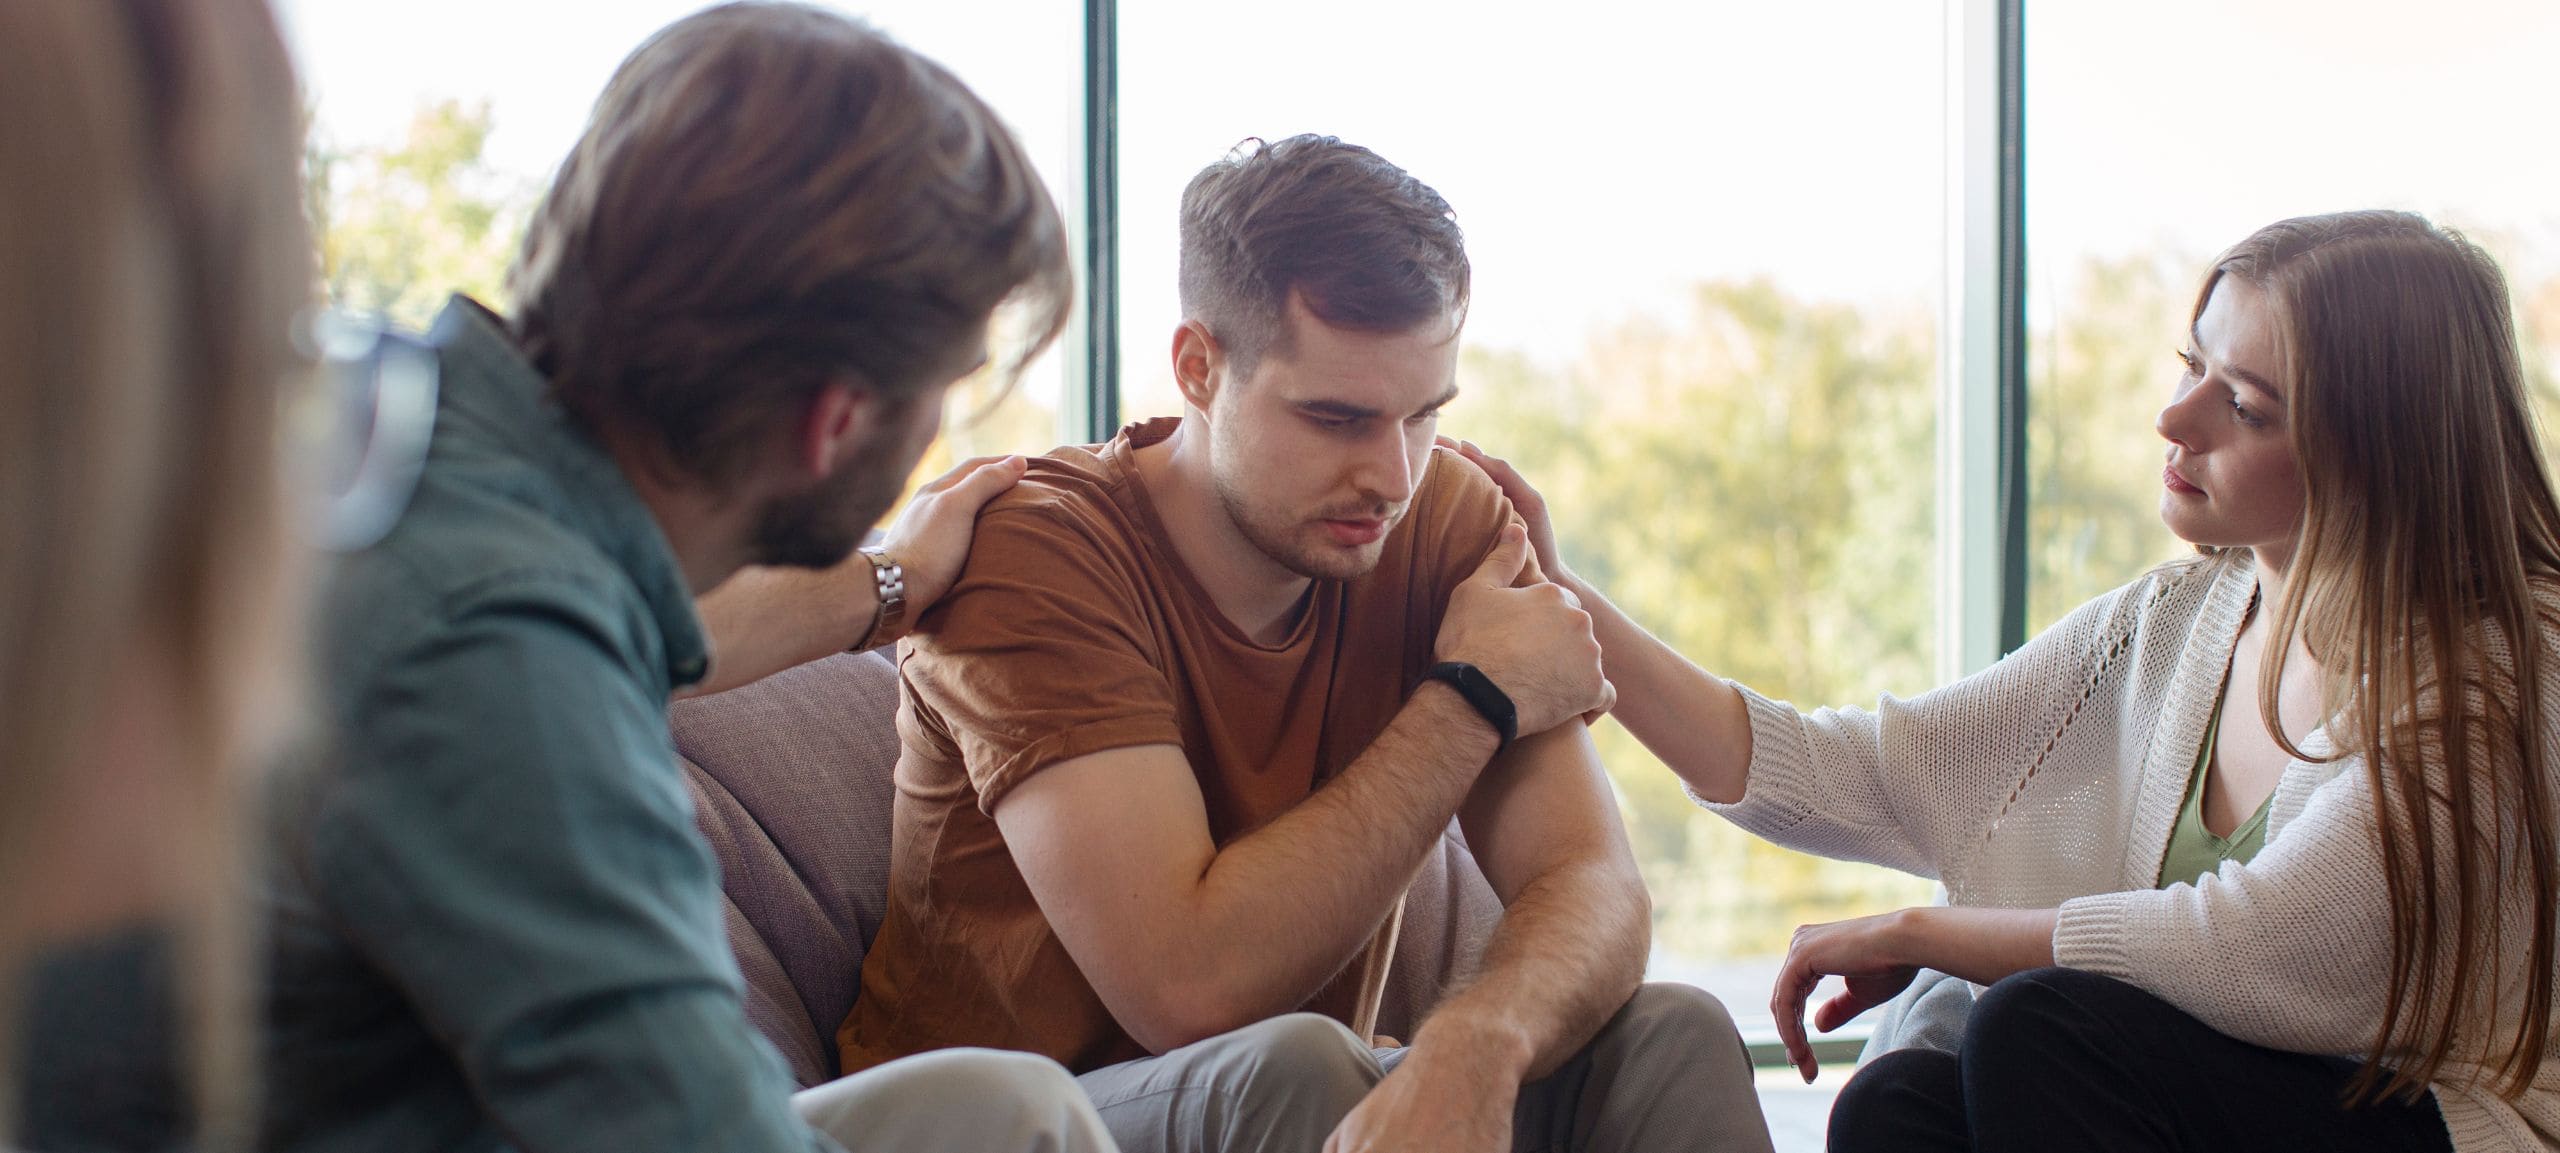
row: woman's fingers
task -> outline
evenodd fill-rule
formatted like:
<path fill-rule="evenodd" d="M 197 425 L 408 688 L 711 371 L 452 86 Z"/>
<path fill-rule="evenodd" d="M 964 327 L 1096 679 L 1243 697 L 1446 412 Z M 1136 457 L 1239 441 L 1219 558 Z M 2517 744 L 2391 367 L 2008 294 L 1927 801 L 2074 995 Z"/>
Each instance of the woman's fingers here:
<path fill-rule="evenodd" d="M 1485 452 L 1471 441 L 1460 441 L 1456 446 L 1458 451 L 1485 471 L 1513 502 L 1515 506 L 1542 507 L 1542 496 L 1508 461 Z"/>
<path fill-rule="evenodd" d="M 1877 998 L 1861 990 L 1861 982 L 1849 982 L 1841 991 L 1826 999 L 1814 1009 L 1812 1027 L 1815 1032 L 1830 1033 L 1858 1015 L 1890 998 Z"/>
<path fill-rule="evenodd" d="M 1792 946 L 1774 985 L 1770 1007 L 1773 1019 L 1790 1062 L 1807 1083 L 1812 1083 L 1818 1072 L 1805 1031 L 1803 1015 L 1805 1003 L 1821 975 L 1806 964 L 1801 948 L 1801 929 L 1797 944 Z"/>

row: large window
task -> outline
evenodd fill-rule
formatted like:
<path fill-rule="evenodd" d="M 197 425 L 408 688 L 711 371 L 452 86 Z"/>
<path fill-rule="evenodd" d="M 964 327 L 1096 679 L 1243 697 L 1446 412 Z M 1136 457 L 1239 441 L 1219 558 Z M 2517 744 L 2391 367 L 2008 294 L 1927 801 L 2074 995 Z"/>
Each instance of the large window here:
<path fill-rule="evenodd" d="M 1445 194 L 1466 231 L 1475 274 L 1458 401 L 1443 426 L 1517 462 L 1550 497 L 1570 562 L 1707 668 L 1809 706 L 1924 690 L 1933 676 L 1933 488 L 1944 177 L 1943 28 L 1938 6 L 1898 0 L 1791 5 L 1667 5 L 1617 0 L 1527 19 L 1506 7 L 1306 0 L 1287 9 L 1124 0 L 1119 4 L 1123 409 L 1130 418 L 1179 412 L 1170 381 L 1179 192 L 1192 174 L 1244 138 L 1325 132 L 1373 148 Z M 1761 843 L 1689 803 L 1672 775 L 1613 723 L 1599 733 L 1657 908 L 1655 973 L 1716 987 L 1739 1014 L 1764 1017 L 1769 975 L 1795 925 L 1926 901 L 1929 887 L 1897 873 L 1796 855 Z"/>
<path fill-rule="evenodd" d="M 575 140 L 614 67 L 653 32 L 705 4 L 700 0 L 451 0 L 430 5 L 317 0 L 276 0 L 312 103 L 312 200 L 321 235 L 323 271 L 333 303 L 415 326 L 427 323 L 453 290 L 502 306 L 501 280 L 533 203 Z M 1081 11 L 1074 4 L 1035 0 L 986 0 L 963 6 L 916 0 L 836 2 L 959 73 L 1015 128 L 1066 212 L 1073 213 L 1081 177 Z M 970 454 L 1043 450 L 1057 443 L 1069 350 L 1049 352 L 1013 390 L 984 373 L 953 392 L 944 437 L 918 469 L 921 479 Z"/>
<path fill-rule="evenodd" d="M 2182 342 L 2201 277 L 2218 251 L 2263 225 L 2288 216 L 2366 207 L 2411 209 L 2463 230 L 2502 260 L 2514 290 L 2528 361 L 2548 423 L 2560 390 L 2560 151 L 2550 147 L 2552 110 L 2560 107 L 2560 8 L 2539 0 L 2445 0 L 2413 20 L 2397 9 L 2302 0 L 2174 0 L 2139 7 L 2039 3 L 2028 8 L 2026 129 L 2030 351 L 2030 627 L 2040 627 L 2182 549 L 2157 521 L 2162 445 L 2151 424 L 2176 378 L 2169 353 Z"/>
<path fill-rule="evenodd" d="M 1668 5 L 1618 0 L 1539 10 L 1398 0 L 1304 0 L 1284 5 L 1075 0 L 835 0 L 951 66 L 1016 126 L 1080 230 L 1089 204 L 1108 205 L 1119 373 L 1089 382 L 1087 349 L 1071 343 L 992 409 L 982 380 L 954 401 L 952 430 L 927 469 L 969 452 L 1037 449 L 1084 436 L 1087 398 L 1117 387 L 1122 418 L 1170 413 L 1177 196 L 1189 176 L 1242 139 L 1322 131 L 1372 147 L 1443 191 L 1466 227 L 1477 276 L 1457 404 L 1445 426 L 1519 462 L 1551 497 L 1572 562 L 1707 668 L 1809 706 L 1921 691 L 1948 669 L 1989 659 L 1981 594 L 1996 583 L 2035 629 L 2181 549 L 2155 519 L 2160 445 L 2151 430 L 2200 273 L 2218 249 L 2278 217 L 2359 206 L 2412 207 L 2472 233 L 2506 263 L 2544 412 L 2560 412 L 2560 152 L 2545 143 L 2559 98 L 2560 8 L 2538 0 L 2444 0 L 2413 21 L 2382 5 L 2174 0 L 2139 7 L 1973 0 Z M 314 99 L 313 195 L 334 297 L 421 323 L 452 286 L 493 296 L 528 209 L 619 58 L 699 0 L 279 0 Z M 1622 730 L 1599 732 L 1658 909 L 1656 974 L 1706 983 L 1751 1017 L 1793 926 L 1927 899 L 1910 878 L 1776 851 L 1701 813 Z M 2005 145 L 2024 149 L 2025 275 L 2005 279 L 1991 240 Z M 2022 316 L 2026 396 L 1983 432 L 1995 375 L 1987 332 Z M 1116 51 L 1116 105 L 1087 104 L 1088 47 Z M 1989 484 L 2003 442 L 2024 444 L 2023 505 Z M 1991 509 L 2024 510 L 2023 580 L 1983 558 L 2019 559 Z M 1088 136 L 1117 147 L 1111 187 L 1087 195 Z M 1088 46 L 1087 4 L 1111 11 L 1117 41 Z M 2015 65 L 2026 80 L 2016 105 L 1986 98 Z M 2024 47 L 1986 31 L 2023 10 Z M 1983 115 L 2023 107 L 2022 138 Z"/>

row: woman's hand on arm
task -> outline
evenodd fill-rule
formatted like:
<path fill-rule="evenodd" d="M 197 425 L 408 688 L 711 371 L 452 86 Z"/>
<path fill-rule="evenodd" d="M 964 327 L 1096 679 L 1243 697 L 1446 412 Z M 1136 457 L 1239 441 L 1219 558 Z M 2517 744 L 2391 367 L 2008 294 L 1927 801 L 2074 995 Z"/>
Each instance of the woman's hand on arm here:
<path fill-rule="evenodd" d="M 1797 929 L 1773 987 L 1770 1010 L 1791 1061 L 1809 1084 L 1818 1072 L 1805 1031 L 1804 1009 L 1815 987 L 1825 976 L 1843 976 L 1846 988 L 1814 1009 L 1813 1028 L 1826 1033 L 1901 993 L 1924 967 L 1979 984 L 1990 984 L 2014 973 L 2052 965 L 2056 911 L 1938 907 L 1915 907 L 1836 923 L 1806 925 Z"/>
<path fill-rule="evenodd" d="M 1443 437 L 1441 442 L 1484 470 L 1498 485 L 1527 526 L 1540 568 L 1548 578 L 1574 594 L 1590 617 L 1603 650 L 1606 675 L 1619 692 L 1612 715 L 1704 799 L 1724 804 L 1741 800 L 1748 782 L 1752 737 L 1748 707 L 1741 694 L 1652 635 L 1565 566 L 1558 551 L 1552 516 L 1542 495 L 1514 467 L 1471 443 Z"/>

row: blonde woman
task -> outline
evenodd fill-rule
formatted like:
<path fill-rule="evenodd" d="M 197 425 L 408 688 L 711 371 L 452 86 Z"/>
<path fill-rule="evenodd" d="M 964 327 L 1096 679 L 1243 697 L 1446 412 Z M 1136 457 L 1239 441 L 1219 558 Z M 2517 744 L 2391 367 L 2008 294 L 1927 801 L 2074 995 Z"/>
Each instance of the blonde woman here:
<path fill-rule="evenodd" d="M 1622 720 L 1712 810 L 1778 844 L 1940 878 L 1951 904 L 1799 929 L 1771 1001 L 1792 1056 L 1811 1075 L 1801 1015 L 1819 977 L 1846 976 L 1848 990 L 1815 1009 L 1818 1029 L 1899 996 L 1885 1026 L 1906 1046 L 1869 1063 L 1843 1090 L 1830 1124 L 1833 1150 L 2177 1149 L 2490 1150 L 2560 1148 L 2560 1062 L 2549 1062 L 2555 959 L 2555 778 L 2560 776 L 2560 515 L 2537 448 L 2502 274 L 2476 246 L 2413 215 L 2369 211 L 2281 221 L 2231 248 L 2206 275 L 2158 430 L 2165 442 L 2162 518 L 2200 551 L 2087 604 L 1988 670 L 1916 699 L 1804 713 L 1698 670 L 1567 573 L 1597 621 Z M 1543 530 L 1535 492 L 1502 462 L 1472 452 Z M 1542 532 L 1541 563 L 1566 574 Z"/>
<path fill-rule="evenodd" d="M 32 957 L 88 945 L 143 923 L 172 927 L 191 1077 L 209 1142 L 242 1133 L 247 1043 L 237 810 L 243 767 L 257 762 L 287 710 L 296 642 L 278 495 L 278 416 L 293 360 L 287 330 L 311 283 L 298 188 L 299 118 L 294 85 L 276 28 L 262 0 L 12 0 L 0 6 L 0 735 L 0 1038 L 18 1038 Z M 15 1044 L 0 1047 L 0 1145 L 46 1138 L 19 1106 L 77 1107 L 58 1092 L 20 1103 Z"/>

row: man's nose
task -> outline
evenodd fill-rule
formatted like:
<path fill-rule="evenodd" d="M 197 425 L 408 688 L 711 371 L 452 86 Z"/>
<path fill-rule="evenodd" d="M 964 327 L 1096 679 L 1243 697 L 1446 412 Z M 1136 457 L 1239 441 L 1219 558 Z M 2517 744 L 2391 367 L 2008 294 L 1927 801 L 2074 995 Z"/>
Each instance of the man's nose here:
<path fill-rule="evenodd" d="M 1374 438 L 1364 449 L 1356 482 L 1363 494 L 1386 504 L 1402 504 L 1411 498 L 1422 466 L 1430 450 L 1430 439 L 1407 435 L 1400 422 L 1392 431 Z"/>

